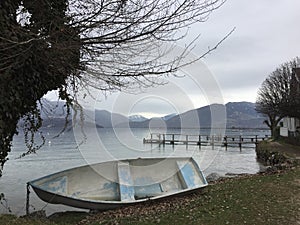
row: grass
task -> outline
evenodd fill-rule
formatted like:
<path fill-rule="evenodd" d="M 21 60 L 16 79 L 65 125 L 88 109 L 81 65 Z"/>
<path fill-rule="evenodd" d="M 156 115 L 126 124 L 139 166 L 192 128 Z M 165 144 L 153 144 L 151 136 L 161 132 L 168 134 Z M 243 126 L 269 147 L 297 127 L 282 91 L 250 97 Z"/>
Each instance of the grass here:
<path fill-rule="evenodd" d="M 52 218 L 48 219 L 19 218 L 12 215 L 0 215 L 0 224 L 7 224 L 11 225 L 24 224 L 24 225 L 41 224 L 47 225 L 74 224 L 81 222 L 80 224 L 152 224 L 203 224 L 207 225 L 214 224 L 268 224 L 272 225 L 291 224 L 299 224 L 300 218 L 300 166 L 290 170 L 270 175 L 258 175 L 227 179 L 209 186 L 200 193 L 199 192 L 183 197 L 177 197 L 168 201 L 161 202 L 156 205 L 150 204 L 102 213 L 89 215 L 80 213 L 63 213 Z"/>
<path fill-rule="evenodd" d="M 106 219 L 101 217 L 101 222 L 95 222 L 90 224 L 109 224 L 113 223 L 126 224 L 196 224 L 252 224 L 296 224 L 299 220 L 300 198 L 299 194 L 300 188 L 300 168 L 282 173 L 266 176 L 259 176 L 231 179 L 225 181 L 209 187 L 201 194 L 197 194 L 189 197 L 177 205 L 178 207 L 173 207 L 166 212 L 158 213 L 153 212 L 146 216 L 142 216 L 138 215 L 127 218 L 118 219 L 114 218 Z M 97 215 L 86 221 L 91 222 L 97 220 Z"/>

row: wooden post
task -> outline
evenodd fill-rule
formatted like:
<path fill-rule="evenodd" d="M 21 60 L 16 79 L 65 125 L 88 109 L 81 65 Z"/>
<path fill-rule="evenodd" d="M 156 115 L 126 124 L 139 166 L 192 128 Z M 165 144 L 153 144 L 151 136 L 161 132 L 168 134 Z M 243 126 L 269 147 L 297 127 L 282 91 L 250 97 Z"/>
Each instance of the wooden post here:
<path fill-rule="evenodd" d="M 172 134 L 172 139 L 171 144 L 174 145 L 175 143 L 174 138 L 174 134 Z"/>
<path fill-rule="evenodd" d="M 201 135 L 199 135 L 198 144 L 201 149 Z"/>
<path fill-rule="evenodd" d="M 227 152 L 228 143 L 227 140 L 227 136 L 225 136 L 224 139 L 224 145 Z"/>
<path fill-rule="evenodd" d="M 241 134 L 239 137 L 239 142 L 240 152 L 242 149 L 242 142 L 243 140 Z"/>

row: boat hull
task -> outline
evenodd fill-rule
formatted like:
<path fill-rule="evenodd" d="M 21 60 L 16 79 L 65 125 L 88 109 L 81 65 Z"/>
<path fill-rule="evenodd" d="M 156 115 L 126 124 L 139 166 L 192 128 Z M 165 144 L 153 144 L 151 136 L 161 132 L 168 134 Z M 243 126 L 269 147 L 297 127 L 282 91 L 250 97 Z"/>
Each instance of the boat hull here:
<path fill-rule="evenodd" d="M 39 198 L 46 202 L 54 204 L 61 204 L 79 208 L 97 210 L 105 210 L 119 208 L 119 207 L 133 205 L 141 202 L 154 200 L 171 197 L 175 195 L 183 195 L 197 190 L 207 186 L 207 182 L 197 163 L 192 158 L 184 157 L 178 158 L 142 158 L 108 162 L 79 167 L 63 171 L 37 179 L 28 183 L 33 189 Z"/>

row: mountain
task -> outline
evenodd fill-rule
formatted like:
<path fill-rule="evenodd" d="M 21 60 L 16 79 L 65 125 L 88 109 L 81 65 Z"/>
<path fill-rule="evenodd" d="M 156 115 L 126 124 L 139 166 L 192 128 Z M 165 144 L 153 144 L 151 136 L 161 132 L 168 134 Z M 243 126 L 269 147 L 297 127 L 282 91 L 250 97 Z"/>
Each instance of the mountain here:
<path fill-rule="evenodd" d="M 133 128 L 139 128 L 156 127 L 166 127 L 166 121 L 173 117 L 177 115 L 177 114 L 173 113 L 175 114 L 170 114 L 160 118 L 161 117 L 155 117 L 150 119 L 144 118 L 139 121 L 135 119 L 134 120 L 130 119 L 129 118 L 129 126 Z M 120 127 L 124 127 L 126 125 L 124 124 L 119 124 L 116 126 Z M 128 124 L 126 124 L 127 125 L 128 127 Z"/>
<path fill-rule="evenodd" d="M 91 111 L 85 110 L 85 126 L 96 125 L 98 127 L 108 128 L 117 127 L 127 127 L 129 126 L 135 128 L 156 127 L 181 128 L 195 128 L 224 127 L 225 123 L 228 128 L 267 128 L 263 122 L 267 118 L 256 112 L 254 103 L 248 102 L 230 102 L 224 105 L 216 104 L 208 105 L 200 108 L 188 111 L 178 115 L 176 114 L 171 114 L 161 118 L 156 118 L 148 119 L 139 115 L 135 115 L 127 117 L 118 113 L 114 113 L 104 110 L 99 110 Z M 62 128 L 65 123 L 66 108 L 64 102 L 54 102 L 43 100 L 43 107 L 41 110 L 41 114 L 44 121 L 42 126 L 49 128 Z M 71 122 L 70 123 L 70 128 L 71 130 Z M 69 119 L 71 121 L 71 115 Z"/>
<path fill-rule="evenodd" d="M 189 111 L 175 117 L 174 117 L 167 121 L 167 126 L 173 128 L 181 126 L 186 127 L 197 128 L 199 123 L 201 128 L 212 127 L 220 127 L 224 126 L 224 122 L 226 122 L 226 127 L 231 128 L 233 127 L 238 128 L 267 128 L 263 122 L 266 118 L 260 114 L 256 112 L 255 108 L 255 104 L 250 102 L 230 102 L 225 105 L 219 104 L 214 104 Z"/>
<path fill-rule="evenodd" d="M 267 128 L 267 126 L 263 123 L 267 118 L 262 115 L 255 110 L 255 103 L 247 102 L 230 102 L 226 104 L 227 120 L 227 127 L 235 127 L 254 128 L 252 127 L 261 128 Z"/>
<path fill-rule="evenodd" d="M 132 115 L 128 117 L 129 121 L 132 122 L 142 122 L 148 120 L 148 119 L 140 115 Z"/>
<path fill-rule="evenodd" d="M 41 101 L 42 105 L 38 105 L 42 119 L 43 119 L 42 129 L 46 128 L 47 129 L 54 129 L 61 130 L 65 127 L 66 123 L 66 114 L 67 110 L 65 104 L 65 102 L 59 101 L 50 101 L 44 98 Z M 25 118 L 21 118 L 18 123 L 18 128 L 23 128 L 25 125 Z M 72 121 L 71 120 L 71 116 L 69 116 L 68 119 L 69 123 L 67 125 L 65 130 L 71 130 Z"/>
<path fill-rule="evenodd" d="M 200 127 L 201 128 L 216 127 L 222 127 L 224 126 L 226 122 L 226 118 L 224 117 L 226 109 L 225 105 L 219 104 L 213 104 L 211 105 L 206 106 L 193 110 L 191 110 L 181 114 L 175 116 L 166 121 L 168 129 L 169 128 L 181 128 L 179 127 L 188 128 L 194 128 L 196 129 Z"/>
<path fill-rule="evenodd" d="M 52 129 L 56 129 L 61 130 L 65 125 L 66 120 L 67 108 L 65 102 L 59 101 L 50 101 L 46 99 L 42 99 L 42 107 L 39 107 L 43 121 L 43 128 Z M 115 113 L 111 113 L 105 110 L 84 110 L 84 126 L 87 127 L 96 125 L 97 127 L 110 128 L 118 124 L 123 123 L 128 124 L 129 122 L 128 118 L 120 114 Z M 72 123 L 73 115 L 71 109 L 71 114 L 68 118 L 69 123 L 68 124 L 67 130 L 72 130 Z M 22 127 L 24 126 L 24 121 L 23 119 L 19 121 L 19 126 Z M 77 114 L 78 114 L 76 118 L 80 119 L 80 111 L 78 110 Z"/>
<path fill-rule="evenodd" d="M 127 124 L 129 123 L 129 119 L 126 117 L 120 114 L 116 113 L 112 113 L 108 111 L 104 110 L 95 110 L 95 121 L 97 125 L 105 128 L 109 128 L 114 127 L 119 125 L 117 124 Z"/>
<path fill-rule="evenodd" d="M 62 101 L 50 101 L 44 98 L 41 100 L 42 106 L 39 106 L 39 108 L 41 112 L 41 116 L 43 119 L 56 118 L 65 118 L 67 111 L 66 103 Z"/>
<path fill-rule="evenodd" d="M 221 127 L 225 126 L 229 128 L 268 128 L 263 122 L 266 118 L 260 114 L 256 112 L 255 108 L 255 104 L 250 102 L 230 102 L 225 105 L 219 104 L 214 104 L 206 106 L 196 109 L 188 111 L 178 115 L 175 115 L 166 120 L 165 121 L 165 125 L 162 121 L 158 121 L 157 118 L 141 122 L 130 123 L 130 126 L 133 127 L 166 126 L 169 128 L 192 128 L 199 129 L 197 128 Z M 160 118 L 163 120 L 165 118 Z"/>
<path fill-rule="evenodd" d="M 168 120 L 177 115 L 176 113 L 172 113 L 174 114 L 170 114 L 163 117 L 161 118 L 165 121 Z"/>
<path fill-rule="evenodd" d="M 176 128 L 192 128 L 199 129 L 197 128 L 224 127 L 225 125 L 229 128 L 268 128 L 263 122 L 267 118 L 256 112 L 254 103 L 248 102 L 230 102 L 224 105 L 222 104 L 214 104 L 205 106 L 197 109 L 191 110 L 178 115 L 174 114 L 171 114 L 161 118 L 154 118 L 148 119 L 138 115 L 128 118 L 122 115 L 102 110 L 96 110 L 96 123 L 104 127 L 128 127 L 128 125 L 133 128 L 161 127 Z"/>

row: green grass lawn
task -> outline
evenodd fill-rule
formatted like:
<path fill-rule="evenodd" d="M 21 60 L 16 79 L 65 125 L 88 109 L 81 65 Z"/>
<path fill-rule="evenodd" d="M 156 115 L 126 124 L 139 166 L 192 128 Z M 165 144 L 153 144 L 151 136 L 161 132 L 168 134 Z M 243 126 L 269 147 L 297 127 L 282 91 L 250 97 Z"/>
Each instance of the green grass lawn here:
<path fill-rule="evenodd" d="M 274 174 L 248 176 L 228 179 L 221 181 L 209 186 L 203 190 L 184 197 L 175 197 L 166 201 L 148 204 L 95 214 L 89 214 L 67 213 L 48 219 L 38 219 L 20 218 L 10 215 L 0 215 L 0 224 L 42 224 L 46 225 L 51 224 L 143 224 L 208 224 L 248 224 L 277 225 L 287 224 L 291 225 L 295 224 L 299 225 L 300 217 L 300 166 L 293 169 Z"/>

